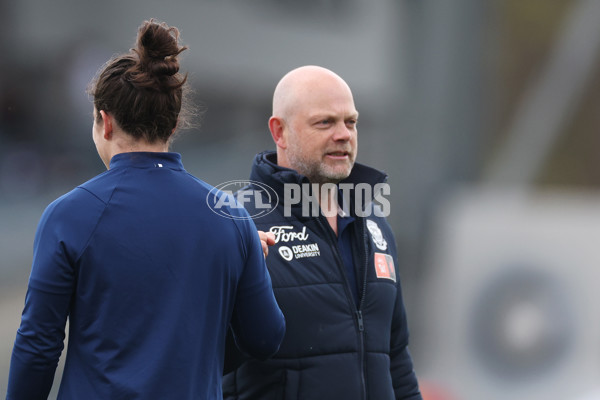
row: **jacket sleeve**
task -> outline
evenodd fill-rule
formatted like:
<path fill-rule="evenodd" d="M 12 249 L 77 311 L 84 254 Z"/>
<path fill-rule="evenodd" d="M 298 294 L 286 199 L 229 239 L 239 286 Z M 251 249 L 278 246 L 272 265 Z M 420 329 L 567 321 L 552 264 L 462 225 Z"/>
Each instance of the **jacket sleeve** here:
<path fill-rule="evenodd" d="M 397 290 L 397 297 L 392 324 L 390 355 L 390 368 L 395 396 L 397 400 L 422 400 L 415 372 L 414 372 L 412 359 L 408 349 L 408 332 L 406 316 L 399 281 L 398 279 Z"/>
<path fill-rule="evenodd" d="M 8 400 L 25 399 L 46 399 L 51 388 L 59 358 L 64 346 L 65 326 L 72 294 L 74 275 L 61 238 L 63 230 L 52 216 L 52 207 L 49 207 L 42 217 L 36 233 L 32 268 L 21 323 L 17 333 L 11 358 L 7 394 Z"/>
<path fill-rule="evenodd" d="M 397 251 L 395 241 L 392 239 L 389 243 L 392 247 L 392 251 L 396 272 L 397 281 L 396 284 L 396 298 L 392 324 L 390 351 L 390 367 L 395 398 L 399 400 L 422 400 L 422 396 L 420 392 L 416 375 L 414 370 L 412 358 L 408 349 L 409 333 L 406 313 L 403 298 L 397 258 Z M 382 224 L 389 233 L 389 237 L 394 238 L 391 229 L 387 223 Z"/>
<path fill-rule="evenodd" d="M 247 225 L 246 236 L 248 241 L 247 248 L 247 257 L 245 266 L 239 282 L 231 323 L 234 338 L 237 345 L 240 349 L 255 358 L 265 359 L 276 353 L 279 348 L 285 332 L 285 319 L 276 301 L 273 291 L 270 276 L 268 272 L 257 231 L 253 222 L 249 220 Z"/>

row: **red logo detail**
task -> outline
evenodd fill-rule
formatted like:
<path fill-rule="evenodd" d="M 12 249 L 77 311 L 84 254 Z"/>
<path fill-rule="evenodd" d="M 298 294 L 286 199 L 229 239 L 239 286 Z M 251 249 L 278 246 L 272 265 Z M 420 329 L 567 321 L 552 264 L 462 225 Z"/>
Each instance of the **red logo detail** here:
<path fill-rule="evenodd" d="M 393 259 L 390 255 L 382 253 L 374 253 L 374 260 L 376 276 L 379 278 L 389 279 L 396 282 L 396 276 Z"/>

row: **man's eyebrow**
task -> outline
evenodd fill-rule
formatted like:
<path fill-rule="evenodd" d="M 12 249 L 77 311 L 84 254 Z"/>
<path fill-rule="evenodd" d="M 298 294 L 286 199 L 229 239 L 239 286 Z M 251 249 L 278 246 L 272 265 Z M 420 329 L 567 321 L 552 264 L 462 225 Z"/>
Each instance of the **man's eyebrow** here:
<path fill-rule="evenodd" d="M 344 119 L 358 119 L 359 115 L 359 112 L 357 111 L 353 113 L 347 115 Z"/>
<path fill-rule="evenodd" d="M 339 116 L 334 113 L 321 113 L 315 114 L 310 117 L 309 116 L 309 120 L 314 121 L 319 121 L 325 119 L 334 119 L 338 120 L 340 119 L 344 120 L 351 119 L 358 119 L 359 115 L 358 111 L 345 115 L 342 117 Z"/>
<path fill-rule="evenodd" d="M 310 117 L 310 120 L 319 121 L 317 120 L 329 119 L 334 118 L 334 115 L 327 113 L 318 113 L 320 114 L 315 114 Z"/>

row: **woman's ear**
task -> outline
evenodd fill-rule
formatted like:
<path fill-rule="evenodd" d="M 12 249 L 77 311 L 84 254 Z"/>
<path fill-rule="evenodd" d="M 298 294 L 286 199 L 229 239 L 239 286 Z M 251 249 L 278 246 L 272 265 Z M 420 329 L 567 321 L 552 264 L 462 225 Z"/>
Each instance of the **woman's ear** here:
<path fill-rule="evenodd" d="M 112 116 L 103 110 L 100 110 L 100 114 L 103 122 L 103 136 L 105 140 L 109 140 L 112 138 L 113 128 L 113 121 Z"/>

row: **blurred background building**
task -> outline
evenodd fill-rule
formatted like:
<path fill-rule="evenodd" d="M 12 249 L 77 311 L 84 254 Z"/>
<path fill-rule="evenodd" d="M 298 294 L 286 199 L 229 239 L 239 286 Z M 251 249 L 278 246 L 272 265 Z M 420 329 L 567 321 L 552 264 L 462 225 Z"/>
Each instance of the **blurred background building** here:
<path fill-rule="evenodd" d="M 360 115 L 358 161 L 383 169 L 390 175 L 392 212 L 390 222 L 396 232 L 416 369 L 428 400 L 570 400 L 597 399 L 600 382 L 600 323 L 594 304 L 600 302 L 600 247 L 596 242 L 600 235 L 600 0 L 328 0 L 180 1 L 176 3 L 133 0 L 96 2 L 0 0 L 0 123 L 0 395 L 5 392 L 12 344 L 19 322 L 31 261 L 32 242 L 38 219 L 48 202 L 104 170 L 91 139 L 92 105 L 84 91 L 97 70 L 111 55 L 129 50 L 142 21 L 153 17 L 180 28 L 183 43 L 189 46 L 182 63 L 194 92 L 194 102 L 206 111 L 194 129 L 182 132 L 172 149 L 181 153 L 187 170 L 211 184 L 247 178 L 254 153 L 273 147 L 267 127 L 273 89 L 283 74 L 299 65 L 318 64 L 338 72 L 351 86 Z"/>

